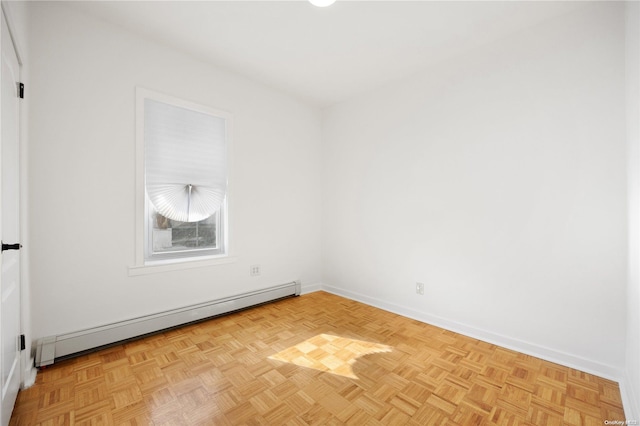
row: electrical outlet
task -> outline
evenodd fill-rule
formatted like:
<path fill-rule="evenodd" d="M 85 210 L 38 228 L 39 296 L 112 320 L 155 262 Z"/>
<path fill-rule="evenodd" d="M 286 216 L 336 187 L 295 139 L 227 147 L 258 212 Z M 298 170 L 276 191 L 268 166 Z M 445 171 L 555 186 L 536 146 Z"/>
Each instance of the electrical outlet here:
<path fill-rule="evenodd" d="M 416 293 L 422 295 L 424 295 L 424 283 L 417 282 L 416 285 Z"/>
<path fill-rule="evenodd" d="M 260 265 L 251 265 L 250 268 L 250 276 L 259 276 L 261 273 L 261 269 Z"/>

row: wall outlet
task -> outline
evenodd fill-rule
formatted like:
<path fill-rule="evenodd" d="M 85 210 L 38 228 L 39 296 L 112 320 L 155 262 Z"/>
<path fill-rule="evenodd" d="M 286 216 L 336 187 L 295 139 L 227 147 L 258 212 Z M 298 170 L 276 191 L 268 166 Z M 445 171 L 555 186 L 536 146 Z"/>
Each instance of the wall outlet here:
<path fill-rule="evenodd" d="M 261 266 L 259 265 L 251 265 L 250 268 L 250 276 L 259 276 L 261 273 Z"/>
<path fill-rule="evenodd" d="M 424 295 L 424 283 L 417 282 L 416 285 L 416 293 L 422 295 Z"/>

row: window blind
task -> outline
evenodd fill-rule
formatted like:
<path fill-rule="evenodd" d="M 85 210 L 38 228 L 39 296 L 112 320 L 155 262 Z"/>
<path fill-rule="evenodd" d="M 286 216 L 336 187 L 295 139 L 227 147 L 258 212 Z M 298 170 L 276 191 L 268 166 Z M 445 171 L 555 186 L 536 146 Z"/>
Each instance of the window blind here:
<path fill-rule="evenodd" d="M 149 199 L 158 213 L 170 219 L 185 222 L 197 222 L 209 217 L 219 210 L 225 198 L 227 187 L 227 160 L 225 119 L 212 115 L 160 102 L 150 99 L 145 99 L 144 117 L 145 151 L 145 186 Z"/>

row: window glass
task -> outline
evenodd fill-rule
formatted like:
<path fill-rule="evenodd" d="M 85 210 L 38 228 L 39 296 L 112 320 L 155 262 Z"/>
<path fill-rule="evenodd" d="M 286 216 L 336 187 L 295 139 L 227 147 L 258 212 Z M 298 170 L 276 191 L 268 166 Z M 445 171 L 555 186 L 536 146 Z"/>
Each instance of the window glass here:
<path fill-rule="evenodd" d="M 144 101 L 144 157 L 145 199 L 145 261 L 210 256 L 225 254 L 225 221 L 227 182 L 227 159 L 226 118 L 196 105 L 192 107 L 183 101 L 178 105 L 162 100 L 146 97 Z"/>

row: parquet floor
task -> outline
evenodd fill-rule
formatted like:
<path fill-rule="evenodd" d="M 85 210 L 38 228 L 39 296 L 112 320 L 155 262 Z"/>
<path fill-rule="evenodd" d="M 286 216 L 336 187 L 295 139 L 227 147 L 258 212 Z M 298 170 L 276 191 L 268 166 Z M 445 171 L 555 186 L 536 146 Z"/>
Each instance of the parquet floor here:
<path fill-rule="evenodd" d="M 393 425 L 602 425 L 605 420 L 625 420 L 617 383 L 467 337 L 327 293 L 318 292 L 259 307 L 160 334 L 59 363 L 39 372 L 35 386 L 20 392 L 11 425 L 306 425 L 310 424 Z"/>

